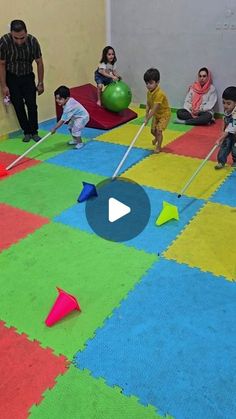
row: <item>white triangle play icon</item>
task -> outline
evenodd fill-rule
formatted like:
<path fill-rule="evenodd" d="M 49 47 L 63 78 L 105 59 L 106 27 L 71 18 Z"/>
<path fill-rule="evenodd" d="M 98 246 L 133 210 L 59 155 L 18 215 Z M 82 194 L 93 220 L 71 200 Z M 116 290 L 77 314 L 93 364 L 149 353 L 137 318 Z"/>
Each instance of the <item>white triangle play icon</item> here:
<path fill-rule="evenodd" d="M 131 212 L 131 208 L 114 198 L 109 198 L 109 203 L 108 218 L 110 223 L 114 222 L 123 217 Z"/>

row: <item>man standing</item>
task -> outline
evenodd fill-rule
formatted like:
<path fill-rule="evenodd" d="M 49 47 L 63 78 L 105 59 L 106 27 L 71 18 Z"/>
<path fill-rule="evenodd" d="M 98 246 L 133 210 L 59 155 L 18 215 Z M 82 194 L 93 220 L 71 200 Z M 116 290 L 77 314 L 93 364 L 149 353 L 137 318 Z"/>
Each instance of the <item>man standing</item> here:
<path fill-rule="evenodd" d="M 44 91 L 43 79 L 44 71 L 42 56 L 40 46 L 36 38 L 28 33 L 24 22 L 20 20 L 12 20 L 10 27 L 10 33 L 6 34 L 0 38 L 0 81 L 3 97 L 9 97 L 14 107 L 20 125 L 24 133 L 23 142 L 29 142 L 31 138 L 36 142 L 40 140 L 38 133 L 38 117 L 36 99 L 36 91 L 40 96 Z M 38 82 L 36 87 L 32 64 L 35 59 L 37 66 L 37 70 Z"/>

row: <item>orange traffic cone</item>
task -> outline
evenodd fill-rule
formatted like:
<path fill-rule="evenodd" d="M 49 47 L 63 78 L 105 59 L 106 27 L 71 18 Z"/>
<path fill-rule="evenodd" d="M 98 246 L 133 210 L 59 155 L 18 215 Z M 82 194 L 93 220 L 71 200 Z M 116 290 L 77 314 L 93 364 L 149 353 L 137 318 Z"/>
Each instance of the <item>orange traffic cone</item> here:
<path fill-rule="evenodd" d="M 63 290 L 57 287 L 59 294 L 52 308 L 45 321 L 46 326 L 51 326 L 67 315 L 74 310 L 78 310 L 81 311 L 81 310 L 76 298 Z"/>

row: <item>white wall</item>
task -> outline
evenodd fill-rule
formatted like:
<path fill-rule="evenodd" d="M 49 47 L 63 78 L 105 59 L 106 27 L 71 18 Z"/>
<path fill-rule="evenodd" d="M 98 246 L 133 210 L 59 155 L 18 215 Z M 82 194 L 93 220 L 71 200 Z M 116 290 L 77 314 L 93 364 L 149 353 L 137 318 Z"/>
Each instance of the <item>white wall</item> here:
<path fill-rule="evenodd" d="M 143 73 L 150 67 L 157 67 L 161 73 L 161 85 L 168 95 L 172 107 L 181 107 L 188 86 L 194 81 L 197 72 L 202 66 L 206 66 L 212 71 L 214 84 L 217 89 L 220 98 L 223 90 L 230 85 L 236 85 L 236 0 L 230 0 L 125 0 L 110 0 L 110 6 L 111 42 L 116 51 L 118 58 L 117 65 L 124 79 L 131 87 L 133 94 L 133 101 L 144 104 L 146 95 L 146 90 L 143 80 Z M 220 110 L 223 110 L 219 99 Z"/>

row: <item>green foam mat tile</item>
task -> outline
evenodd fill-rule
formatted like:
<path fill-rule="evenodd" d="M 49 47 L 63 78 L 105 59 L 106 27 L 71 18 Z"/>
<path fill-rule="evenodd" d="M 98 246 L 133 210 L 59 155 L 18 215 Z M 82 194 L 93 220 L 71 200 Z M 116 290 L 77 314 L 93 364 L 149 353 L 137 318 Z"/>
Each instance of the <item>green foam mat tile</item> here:
<path fill-rule="evenodd" d="M 191 131 L 193 128 L 193 126 L 191 126 L 183 124 L 176 124 L 173 122 L 176 118 L 176 114 L 172 114 L 171 119 L 168 124 L 167 129 L 175 131 L 186 132 Z M 140 125 L 143 124 L 144 120 L 144 117 L 140 117 L 131 121 L 130 124 L 136 125 Z M 151 124 L 151 120 L 149 120 L 148 125 L 150 128 Z"/>
<path fill-rule="evenodd" d="M 129 124 L 136 125 L 142 125 L 144 121 L 144 116 L 143 116 L 136 118 L 129 122 Z M 151 124 L 151 120 L 149 120 L 147 126 L 149 126 L 150 128 Z"/>
<path fill-rule="evenodd" d="M 62 167 L 56 165 L 43 162 L 43 163 L 28 169 L 6 179 L 1 183 L 0 194 L 0 200 L 3 202 L 30 212 L 38 214 L 42 216 L 51 217 L 57 215 L 62 211 L 75 204 L 80 193 L 83 187 L 82 181 L 95 184 L 105 179 L 104 177 L 89 173 Z"/>
<path fill-rule="evenodd" d="M 1 272 L 0 283 L 1 316 L 8 326 L 15 326 L 20 333 L 24 332 L 32 339 L 38 340 L 44 347 L 48 346 L 71 359 L 76 352 L 84 347 L 86 341 L 93 336 L 97 328 L 102 326 L 104 321 L 150 267 L 157 257 L 124 245 L 106 241 L 96 236 L 56 223 L 49 223 L 17 244 L 2 252 L 0 259 Z M 49 329 L 44 322 L 57 296 L 56 286 L 60 287 L 77 298 L 83 312 L 75 311 Z"/>
<path fill-rule="evenodd" d="M 91 376 L 87 370 L 81 371 L 71 366 L 68 372 L 57 379 L 57 385 L 51 390 L 44 393 L 44 399 L 40 405 L 31 407 L 31 419 L 48 418 L 60 418 L 63 411 L 63 419 L 70 419 L 75 418 L 84 419 L 160 419 L 164 417 L 159 415 L 153 406 L 142 406 L 135 397 L 128 397 L 123 395 L 120 388 L 107 386 L 102 379 L 96 379 Z M 171 419 L 170 415 L 165 417 L 165 419 Z"/>
<path fill-rule="evenodd" d="M 67 150 L 69 150 L 72 148 L 66 143 L 70 140 L 70 135 L 68 135 L 57 133 L 51 136 L 46 139 L 28 154 L 27 157 L 32 158 L 43 161 L 53 157 Z M 28 143 L 22 142 L 22 136 L 18 137 L 14 138 L 11 138 L 7 140 L 0 142 L 0 150 L 9 153 L 18 154 L 22 154 L 28 149 L 36 143 L 32 140 Z M 39 135 L 42 137 L 48 133 L 47 131 L 39 131 Z"/>
<path fill-rule="evenodd" d="M 170 130 L 183 132 L 183 133 L 191 131 L 194 127 L 189 125 L 181 124 L 177 124 L 172 121 L 174 120 L 171 120 L 166 128 Z"/>

